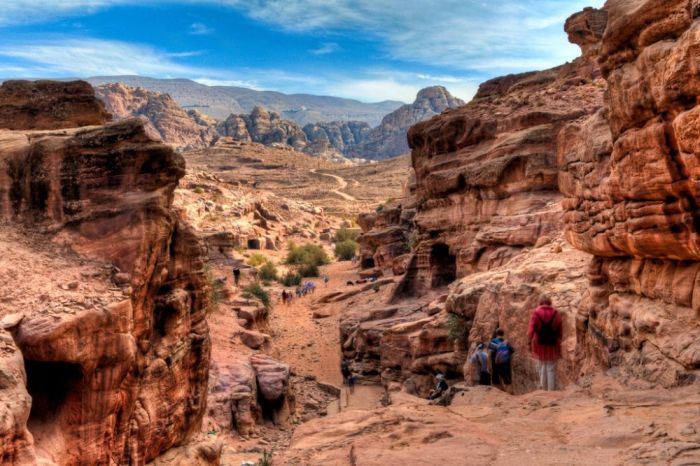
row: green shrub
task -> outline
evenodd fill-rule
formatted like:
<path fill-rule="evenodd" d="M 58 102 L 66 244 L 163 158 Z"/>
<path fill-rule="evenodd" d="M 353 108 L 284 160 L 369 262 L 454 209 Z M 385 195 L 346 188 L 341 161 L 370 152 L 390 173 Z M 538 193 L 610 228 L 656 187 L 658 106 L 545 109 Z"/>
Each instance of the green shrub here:
<path fill-rule="evenodd" d="M 319 277 L 320 273 L 318 266 L 314 264 L 301 264 L 303 265 L 298 265 L 296 269 L 298 274 L 302 277 Z"/>
<path fill-rule="evenodd" d="M 259 277 L 264 281 L 272 281 L 278 279 L 278 272 L 276 266 L 271 261 L 267 261 L 259 270 Z"/>
<path fill-rule="evenodd" d="M 204 192 L 204 190 L 200 187 L 198 187 L 194 189 L 193 192 L 197 194 L 203 194 Z"/>
<path fill-rule="evenodd" d="M 448 317 L 447 322 L 448 337 L 451 341 L 458 342 L 463 341 L 467 337 L 468 329 L 467 324 L 467 320 L 463 317 L 456 314 L 450 313 Z"/>
<path fill-rule="evenodd" d="M 223 283 L 216 279 L 210 265 L 206 263 L 203 268 L 206 282 L 206 293 L 207 305 L 206 309 L 209 314 L 217 310 L 222 297 Z"/>
<path fill-rule="evenodd" d="M 325 251 L 321 246 L 313 244 L 309 244 L 302 246 L 297 246 L 291 242 L 290 244 L 286 260 L 286 264 L 290 265 L 301 266 L 312 265 L 319 266 L 331 263 Z"/>
<path fill-rule="evenodd" d="M 266 309 L 271 309 L 271 299 L 269 294 L 260 284 L 256 282 L 249 285 L 244 288 L 242 295 L 245 299 L 256 299 L 260 301 Z"/>
<path fill-rule="evenodd" d="M 352 260 L 352 258 L 356 256 L 359 246 L 357 242 L 351 239 L 347 239 L 336 243 L 335 248 L 335 253 L 337 258 L 341 261 L 345 261 Z"/>
<path fill-rule="evenodd" d="M 359 231 L 349 229 L 344 226 L 336 231 L 334 242 L 338 243 L 350 240 L 356 241 L 359 235 Z"/>
<path fill-rule="evenodd" d="M 258 267 L 268 261 L 266 257 L 262 254 L 258 253 L 253 253 L 249 258 L 247 262 L 248 262 L 248 264 L 254 267 Z"/>
<path fill-rule="evenodd" d="M 302 280 L 302 276 L 296 272 L 288 271 L 283 277 L 281 282 L 284 286 L 289 287 L 297 286 L 301 284 Z"/>
<path fill-rule="evenodd" d="M 272 462 L 272 453 L 267 451 L 268 450 L 263 450 L 263 455 L 258 461 L 255 466 L 271 466 Z"/>

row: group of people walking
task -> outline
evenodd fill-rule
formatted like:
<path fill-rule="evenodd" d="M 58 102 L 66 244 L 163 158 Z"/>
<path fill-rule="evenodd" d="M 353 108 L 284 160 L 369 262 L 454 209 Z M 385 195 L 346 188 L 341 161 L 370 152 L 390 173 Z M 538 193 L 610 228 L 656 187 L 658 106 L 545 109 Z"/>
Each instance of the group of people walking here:
<path fill-rule="evenodd" d="M 553 306 L 551 299 L 547 296 L 541 296 L 539 304 L 530 316 L 527 334 L 531 353 L 537 364 L 539 379 L 539 389 L 552 391 L 557 389 L 556 376 L 557 361 L 561 358 L 561 345 L 563 334 L 562 316 Z M 469 359 L 472 369 L 472 380 L 475 385 L 491 385 L 498 386 L 507 392 L 512 383 L 512 362 L 515 349 L 509 342 L 504 330 L 499 328 L 494 333 L 488 343 L 478 342 L 475 350 Z M 449 387 L 443 374 L 436 374 L 436 387 L 430 392 L 428 399 L 433 400 L 440 398 L 446 393 Z"/>
<path fill-rule="evenodd" d="M 530 318 L 527 335 L 532 355 L 537 362 L 539 375 L 539 387 L 543 390 L 556 390 L 556 364 L 561 355 L 561 343 L 563 334 L 561 314 L 552 306 L 551 298 L 543 296 Z M 497 329 L 488 345 L 481 342 L 477 344 L 476 350 L 470 359 L 473 369 L 473 381 L 480 385 L 495 385 L 500 386 L 505 390 L 507 386 L 512 385 L 512 358 L 515 350 L 506 338 L 505 332 L 501 329 Z"/>

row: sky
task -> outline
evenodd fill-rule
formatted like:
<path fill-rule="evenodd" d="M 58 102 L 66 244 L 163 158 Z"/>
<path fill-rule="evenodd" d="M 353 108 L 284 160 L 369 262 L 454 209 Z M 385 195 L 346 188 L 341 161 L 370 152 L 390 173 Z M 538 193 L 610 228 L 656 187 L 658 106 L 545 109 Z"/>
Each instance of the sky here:
<path fill-rule="evenodd" d="M 549 68 L 578 57 L 579 47 L 568 43 L 563 27 L 566 17 L 586 6 L 601 7 L 605 0 L 0 0 L 0 78 L 56 78 L 119 75 L 138 75 L 159 78 L 187 78 L 209 85 L 232 85 L 264 90 L 345 97 L 367 102 L 390 100 L 412 101 L 420 88 L 441 84 L 461 99 L 470 100 L 481 81 L 504 74 Z"/>

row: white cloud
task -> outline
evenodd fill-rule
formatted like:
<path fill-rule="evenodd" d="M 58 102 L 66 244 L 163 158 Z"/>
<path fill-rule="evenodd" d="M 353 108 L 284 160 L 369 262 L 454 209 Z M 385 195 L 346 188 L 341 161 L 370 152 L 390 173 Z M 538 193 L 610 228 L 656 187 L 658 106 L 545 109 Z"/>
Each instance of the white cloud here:
<path fill-rule="evenodd" d="M 169 58 L 168 54 L 160 52 L 150 47 L 115 41 L 109 41 L 89 38 L 79 39 L 73 39 L 16 43 L 7 43 L 0 45 L 0 56 L 21 62 L 20 66 L 38 76 L 54 77 L 59 76 L 131 75 L 136 75 L 167 77 L 191 75 L 199 71 L 195 68 L 179 64 Z"/>
<path fill-rule="evenodd" d="M 337 43 L 331 42 L 322 43 L 318 48 L 310 50 L 310 53 L 317 55 L 326 55 L 338 51 L 340 47 Z"/>
<path fill-rule="evenodd" d="M 435 0 L 430 2 L 397 0 L 228 0 L 222 2 L 244 10 L 249 16 L 281 27 L 287 30 L 304 32 L 313 31 L 341 30 L 376 38 L 384 44 L 385 52 L 393 58 L 406 61 L 469 70 L 519 70 L 554 66 L 579 55 L 578 47 L 568 44 L 563 29 L 563 22 L 568 15 L 586 6 L 602 6 L 604 0 Z"/>
<path fill-rule="evenodd" d="M 200 22 L 196 22 L 191 24 L 189 28 L 189 34 L 194 35 L 208 35 L 213 33 L 214 31 L 206 25 Z"/>

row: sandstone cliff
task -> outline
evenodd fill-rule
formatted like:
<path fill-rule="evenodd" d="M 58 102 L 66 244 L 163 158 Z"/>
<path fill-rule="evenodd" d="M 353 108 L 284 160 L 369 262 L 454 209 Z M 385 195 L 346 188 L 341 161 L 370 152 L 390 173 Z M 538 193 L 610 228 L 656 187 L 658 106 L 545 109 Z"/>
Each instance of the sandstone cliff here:
<path fill-rule="evenodd" d="M 407 153 L 409 148 L 406 142 L 406 133 L 411 126 L 427 119 L 448 109 L 464 105 L 463 101 L 452 96 L 446 88 L 439 86 L 424 88 L 418 93 L 415 101 L 411 104 L 403 106 L 384 117 L 380 125 L 370 131 L 363 142 L 350 148 L 346 154 L 352 157 L 380 160 Z"/>
<path fill-rule="evenodd" d="M 424 304 L 410 320 L 387 328 L 386 321 L 371 319 L 362 323 L 363 330 L 376 326 L 373 342 L 380 347 L 406 347 L 408 357 L 399 360 L 382 356 L 380 365 L 385 379 L 406 380 L 411 389 L 423 394 L 428 387 L 429 375 L 434 370 L 470 377 L 470 366 L 462 367 L 466 350 L 489 338 L 496 327 L 503 327 L 511 336 L 511 341 L 520 351 L 515 360 L 517 391 L 531 390 L 534 368 L 527 355 L 525 330 L 531 309 L 542 292 L 551 293 L 566 316 L 567 340 L 562 375 L 571 374 L 575 363 L 575 314 L 586 285 L 584 277 L 585 255 L 562 245 L 563 214 L 558 183 L 557 149 L 560 134 L 572 121 L 582 121 L 602 108 L 605 85 L 596 62 L 594 39 L 601 40 L 606 16 L 595 10 L 586 10 L 568 22 L 570 35 L 588 53 L 573 62 L 547 71 L 501 77 L 484 83 L 471 103 L 411 127 L 408 136 L 415 176 L 406 199 L 373 216 L 375 220 L 360 219 L 365 231 L 361 238 L 364 265 L 405 273 L 394 294 L 395 307 L 409 297 Z M 354 356 L 361 360 L 373 358 L 360 348 Z M 412 249 L 406 258 L 407 245 Z M 449 289 L 445 286 L 460 281 Z"/>
<path fill-rule="evenodd" d="M 698 125 L 700 115 L 697 52 L 700 42 L 700 22 L 697 2 L 677 1 L 658 2 L 643 0 L 632 2 L 612 0 L 605 6 L 609 13 L 609 24 L 600 47 L 600 63 L 609 89 L 606 100 L 607 109 L 567 128 L 560 137 L 560 187 L 566 198 L 564 202 L 567 239 L 576 247 L 593 255 L 588 272 L 589 287 L 577 317 L 579 357 L 590 365 L 602 365 L 629 382 L 671 386 L 694 381 L 700 362 L 700 338 L 698 280 L 700 253 L 697 241 L 699 222 L 697 179 L 697 160 L 700 155 Z"/>
<path fill-rule="evenodd" d="M 309 152 L 319 154 L 335 151 L 342 154 L 348 153 L 352 147 L 361 143 L 366 139 L 371 130 L 370 125 L 364 122 L 356 121 L 336 121 L 324 123 L 324 122 L 309 124 L 304 126 L 303 130 L 309 142 Z"/>
<path fill-rule="evenodd" d="M 44 83 L 14 82 L 0 87 L 0 96 L 7 95 L 9 85 L 14 97 L 13 105 L 34 115 L 36 103 L 49 102 L 40 119 L 18 116 L 11 130 L 0 130 L 0 209 L 5 247 L 0 314 L 23 358 L 32 407 L 11 415 L 16 424 L 1 424 L 0 439 L 6 439 L 8 426 L 15 431 L 6 464 L 26 464 L 22 430 L 29 426 L 38 458 L 61 465 L 94 464 L 144 464 L 197 430 L 205 409 L 210 345 L 205 313 L 206 297 L 199 241 L 172 209 L 173 192 L 184 172 L 184 160 L 169 147 L 151 139 L 138 119 L 84 128 L 74 128 L 85 121 L 98 125 L 106 120 L 102 106 L 84 90 L 81 116 L 52 123 L 46 119 L 55 105 L 69 110 L 75 94 L 60 89 L 89 89 L 87 83 L 62 83 L 58 87 Z M 36 120 L 39 127 L 68 128 L 54 131 L 33 131 Z M 24 104 L 16 95 L 27 96 Z"/>
<path fill-rule="evenodd" d="M 302 151 L 308 146 L 308 141 L 303 131 L 296 123 L 286 120 L 282 120 L 279 114 L 274 112 L 269 112 L 263 107 L 257 105 L 249 115 L 231 115 L 224 121 L 217 126 L 218 133 L 223 136 L 229 136 L 240 141 L 254 142 L 267 145 L 282 144 L 290 146 L 296 150 Z"/>
<path fill-rule="evenodd" d="M 146 90 L 142 88 L 134 88 L 118 83 L 101 85 L 95 89 L 98 98 L 105 103 L 106 110 L 119 120 L 136 117 L 142 120 L 148 134 L 153 138 L 161 140 L 165 143 L 179 149 L 188 149 L 204 147 L 208 146 L 215 137 L 216 133 L 211 122 L 196 115 L 191 115 L 183 110 L 169 95 Z"/>

